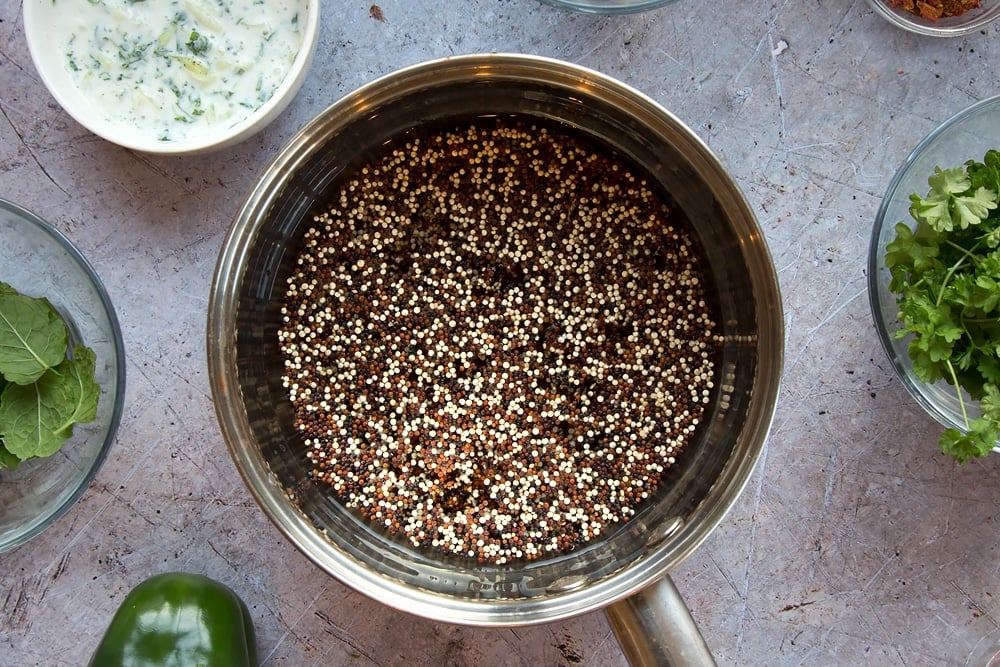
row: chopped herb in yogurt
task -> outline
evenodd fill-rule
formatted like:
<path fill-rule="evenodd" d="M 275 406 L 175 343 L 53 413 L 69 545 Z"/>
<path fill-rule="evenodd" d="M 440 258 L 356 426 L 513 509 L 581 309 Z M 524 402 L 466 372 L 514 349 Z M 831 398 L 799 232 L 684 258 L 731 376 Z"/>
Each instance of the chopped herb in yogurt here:
<path fill-rule="evenodd" d="M 107 121 L 149 130 L 165 142 L 195 139 L 238 123 L 270 99 L 284 79 L 303 42 L 299 19 L 308 0 L 177 0 L 91 0 L 73 5 L 72 11 L 58 5 L 65 0 L 53 0 L 53 21 L 58 31 L 55 37 L 65 56 L 65 66 L 79 88 L 96 102 Z"/>

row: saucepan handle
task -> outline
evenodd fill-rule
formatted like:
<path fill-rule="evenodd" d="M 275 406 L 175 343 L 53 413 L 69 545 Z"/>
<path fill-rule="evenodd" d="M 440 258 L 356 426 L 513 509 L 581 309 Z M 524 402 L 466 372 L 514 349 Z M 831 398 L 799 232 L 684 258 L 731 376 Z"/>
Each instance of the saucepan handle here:
<path fill-rule="evenodd" d="M 606 607 L 605 612 L 631 667 L 662 667 L 666 666 L 687 667 L 714 667 L 716 663 L 688 608 L 676 587 L 668 576 L 664 576 L 655 583 L 638 592 L 630 597 Z"/>

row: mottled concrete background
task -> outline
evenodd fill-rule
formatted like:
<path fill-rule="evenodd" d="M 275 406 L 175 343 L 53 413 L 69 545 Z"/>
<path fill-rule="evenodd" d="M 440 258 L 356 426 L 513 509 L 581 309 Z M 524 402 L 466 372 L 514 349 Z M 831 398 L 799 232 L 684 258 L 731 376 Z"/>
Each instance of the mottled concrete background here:
<path fill-rule="evenodd" d="M 528 52 L 570 60 L 619 78 L 666 105 L 710 145 L 743 188 L 765 232 L 780 276 L 787 322 L 787 363 L 774 426 L 759 467 L 731 513 L 705 544 L 671 573 L 721 665 L 962 665 L 978 641 L 1000 634 L 997 566 L 1000 463 L 996 457 L 959 467 L 937 452 L 938 426 L 911 401 L 893 375 L 874 333 L 866 293 L 865 257 L 873 214 L 895 169 L 922 135 L 968 104 L 1000 91 L 1000 24 L 968 37 L 945 40 L 908 35 L 884 22 L 861 0 L 682 0 L 655 12 L 614 18 L 577 15 L 529 0 L 381 0 L 377 3 L 323 0 L 323 25 L 316 60 L 300 94 L 272 127 L 238 147 L 199 158 L 160 158 L 132 153 L 92 136 L 63 112 L 43 86 L 27 54 L 19 1 L 3 0 L 0 14 L 0 194 L 50 220 L 80 246 L 99 271 L 120 314 L 128 356 L 127 404 L 117 443 L 92 486 L 73 510 L 39 538 L 0 558 L 0 665 L 84 665 L 125 591 L 155 572 L 178 569 L 207 573 L 237 589 L 252 609 L 264 665 L 528 665 L 625 665 L 625 661 L 602 613 L 544 626 L 513 629 L 467 629 L 410 617 L 352 592 L 311 565 L 279 535 L 252 501 L 227 454 L 213 412 L 205 361 L 205 317 L 210 279 L 223 236 L 245 190 L 271 154 L 326 105 L 378 75 L 434 57 L 482 51 Z"/>

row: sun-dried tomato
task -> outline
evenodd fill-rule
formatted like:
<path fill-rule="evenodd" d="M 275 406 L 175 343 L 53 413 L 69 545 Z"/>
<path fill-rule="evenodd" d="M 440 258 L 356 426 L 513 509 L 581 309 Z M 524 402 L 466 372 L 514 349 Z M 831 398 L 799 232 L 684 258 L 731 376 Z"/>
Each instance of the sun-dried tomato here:
<path fill-rule="evenodd" d="M 890 5 L 930 20 L 936 20 L 941 18 L 958 16 L 970 10 L 980 6 L 980 0 L 890 0 Z"/>

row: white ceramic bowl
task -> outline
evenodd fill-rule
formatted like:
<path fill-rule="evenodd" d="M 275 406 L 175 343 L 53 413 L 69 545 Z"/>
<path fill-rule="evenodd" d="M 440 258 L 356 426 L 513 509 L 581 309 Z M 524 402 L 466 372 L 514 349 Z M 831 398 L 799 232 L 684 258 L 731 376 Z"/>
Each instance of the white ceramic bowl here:
<path fill-rule="evenodd" d="M 970 159 L 982 160 L 987 150 L 1000 147 L 1000 95 L 973 104 L 945 121 L 917 144 L 895 175 L 889 186 L 877 213 L 869 248 L 868 269 L 869 297 L 875 325 L 884 348 L 900 380 L 917 403 L 946 428 L 964 429 L 961 403 L 954 387 L 943 380 L 928 385 L 917 377 L 907 350 L 909 338 L 898 339 L 895 334 L 901 327 L 898 318 L 897 295 L 889 290 L 891 276 L 885 262 L 886 245 L 896 237 L 895 225 L 900 222 L 916 225 L 909 212 L 911 193 L 925 195 L 929 189 L 928 180 L 936 167 L 947 168 L 960 166 Z M 970 417 L 979 416 L 978 405 L 970 404 Z"/>
<path fill-rule="evenodd" d="M 967 11 L 959 16 L 930 20 L 893 6 L 889 0 L 868 0 L 870 6 L 881 16 L 895 26 L 913 33 L 930 36 L 948 37 L 964 35 L 979 30 L 1000 16 L 1000 0 L 981 0 L 980 7 Z"/>
<path fill-rule="evenodd" d="M 221 7 L 237 7 L 238 0 L 221 5 L 195 0 L 184 3 L 182 11 L 166 1 L 150 0 L 139 3 L 120 0 L 83 4 L 74 9 L 65 5 L 68 0 L 23 0 L 24 29 L 33 63 L 50 93 L 70 116 L 97 136 L 130 149 L 156 154 L 185 155 L 207 152 L 235 144 L 257 133 L 281 113 L 299 90 L 311 63 L 318 35 L 319 0 L 287 0 L 262 4 L 247 2 L 247 9 L 221 15 L 235 24 L 229 26 L 210 13 Z M 268 30 L 278 38 L 267 39 Z"/>

